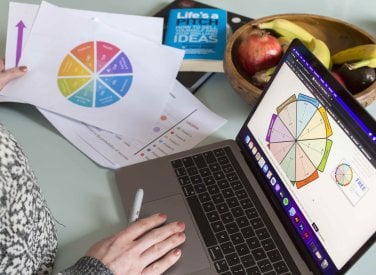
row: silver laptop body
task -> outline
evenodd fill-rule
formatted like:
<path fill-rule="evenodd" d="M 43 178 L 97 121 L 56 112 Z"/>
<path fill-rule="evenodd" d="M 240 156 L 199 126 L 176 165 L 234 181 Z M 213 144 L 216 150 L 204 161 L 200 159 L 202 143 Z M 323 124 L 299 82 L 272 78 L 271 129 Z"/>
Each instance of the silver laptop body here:
<path fill-rule="evenodd" d="M 369 180 L 375 177 L 375 139 L 366 139 L 375 133 L 375 122 L 353 98 L 330 75 L 299 41 L 295 40 L 279 65 L 277 71 L 259 103 L 247 119 L 235 140 L 228 140 L 121 168 L 116 171 L 117 184 L 125 209 L 129 211 L 137 188 L 143 188 L 145 193 L 140 217 L 158 213 L 166 213 L 170 221 L 180 220 L 185 222 L 187 239 L 182 248 L 182 258 L 166 274 L 325 274 L 344 273 L 375 240 L 376 220 L 367 221 L 367 228 L 359 231 L 363 237 L 343 249 L 344 253 L 338 251 L 328 238 L 334 229 L 319 221 L 329 221 L 325 211 L 311 211 L 312 201 L 307 202 L 307 196 L 316 192 L 314 188 L 326 184 L 335 191 L 332 207 L 342 204 L 352 209 L 360 209 L 362 203 L 372 204 L 371 214 L 363 213 L 375 217 L 376 197 Z M 343 130 L 355 144 L 354 150 L 360 148 L 364 154 L 357 156 L 367 163 L 367 180 L 356 168 L 356 163 L 338 162 L 335 150 Z M 351 129 L 344 123 L 344 119 L 333 108 L 333 98 L 341 98 L 341 104 L 345 101 L 352 115 L 360 120 L 364 131 Z M 287 121 L 292 114 L 296 117 L 292 121 L 296 124 L 291 132 L 300 130 L 301 136 L 289 137 Z M 279 102 L 273 113 L 264 111 L 265 104 L 274 100 Z M 287 73 L 297 74 L 300 84 L 291 84 Z M 212 200 L 220 200 L 219 191 L 225 201 L 214 206 Z M 213 187 L 209 175 L 219 183 L 220 187 Z M 215 170 L 220 165 L 219 172 L 207 172 L 209 166 Z M 320 78 L 323 82 L 329 90 L 324 90 L 320 85 Z M 310 121 L 303 116 L 312 111 Z M 318 135 L 303 140 L 302 135 Z M 229 160 L 223 159 L 223 152 L 230 155 Z M 353 170 L 350 178 L 348 168 L 351 163 Z M 359 191 L 361 183 L 369 189 Z M 303 72 L 295 72 L 299 66 L 303 68 Z M 347 161 L 352 161 L 351 156 L 345 154 Z M 217 162 L 211 164 L 213 153 Z M 316 118 L 318 127 L 311 126 Z M 252 203 L 245 202 L 245 197 L 250 198 Z M 329 94 L 331 90 L 336 92 L 336 96 Z M 181 168 L 181 164 L 187 164 L 188 168 Z M 227 216 L 228 213 L 235 214 L 233 218 Z M 282 95 L 287 89 L 291 94 Z M 276 89 L 280 90 L 278 95 L 274 94 Z M 203 159 L 208 160 L 206 164 L 201 163 Z M 241 170 L 234 176 L 234 170 Z M 259 251 L 265 245 L 265 252 Z M 236 200 L 232 195 L 240 195 Z M 319 198 L 316 203 L 324 203 Z M 310 72 L 305 67 L 312 69 L 314 73 Z M 196 178 L 203 175 L 204 180 Z M 345 126 L 341 130 L 338 125 Z M 310 161 L 303 159 L 308 156 Z"/>

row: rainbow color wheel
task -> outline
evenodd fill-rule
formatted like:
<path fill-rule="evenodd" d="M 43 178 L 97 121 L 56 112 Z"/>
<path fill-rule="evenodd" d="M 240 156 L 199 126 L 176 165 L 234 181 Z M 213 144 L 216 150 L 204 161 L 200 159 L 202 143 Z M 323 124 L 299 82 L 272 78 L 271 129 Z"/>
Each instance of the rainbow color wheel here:
<path fill-rule="evenodd" d="M 326 112 L 316 99 L 303 94 L 299 94 L 297 99 L 295 95 L 289 98 L 277 108 L 277 114 L 273 114 L 270 123 L 266 139 L 269 149 L 280 164 L 292 184 L 299 188 L 313 181 L 319 177 L 318 171 L 323 172 L 325 167 L 332 144 L 332 141 L 328 137 L 332 135 L 332 132 Z"/>
<path fill-rule="evenodd" d="M 342 186 L 346 186 L 350 184 L 353 178 L 353 172 L 351 167 L 350 166 L 350 165 L 344 163 L 337 166 L 335 172 L 335 179 L 337 183 L 338 184 Z"/>
<path fill-rule="evenodd" d="M 73 49 L 66 55 L 59 68 L 57 81 L 60 92 L 69 100 L 73 103 L 85 107 L 101 107 L 108 106 L 118 101 L 127 94 L 131 86 L 133 77 L 133 73 L 132 66 L 127 56 L 117 47 L 109 43 L 101 41 L 91 41 L 79 45 Z"/>

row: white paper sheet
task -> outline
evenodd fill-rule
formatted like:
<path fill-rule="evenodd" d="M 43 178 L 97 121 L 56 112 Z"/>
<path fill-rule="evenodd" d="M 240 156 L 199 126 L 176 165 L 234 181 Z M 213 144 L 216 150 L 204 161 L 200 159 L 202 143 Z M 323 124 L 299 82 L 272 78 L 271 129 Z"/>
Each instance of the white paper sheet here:
<path fill-rule="evenodd" d="M 84 17 L 91 18 L 95 17 L 107 24 L 124 32 L 130 32 L 136 35 L 142 34 L 142 37 L 146 38 L 158 43 L 162 43 L 163 23 L 163 18 L 122 14 L 100 12 L 94 11 L 74 9 L 64 8 L 60 9 L 64 9 L 73 14 Z M 9 7 L 6 48 L 6 68 L 11 68 L 16 66 L 17 54 L 17 50 L 21 52 L 24 44 L 28 39 L 31 29 L 40 6 L 35 4 L 30 4 L 14 2 L 10 2 Z"/>
<path fill-rule="evenodd" d="M 112 28 L 102 22 L 97 18 L 91 19 L 73 14 L 69 11 L 43 2 L 39 10 L 28 40 L 24 48 L 20 62 L 28 65 L 30 71 L 21 79 L 8 85 L 4 90 L 5 95 L 92 125 L 117 133 L 137 136 L 146 134 L 144 129 L 152 126 L 165 105 L 167 100 L 183 57 L 183 52 L 172 48 L 161 45 L 144 38 Z M 134 127 L 132 121 L 137 121 L 147 127 Z M 96 54 L 90 54 L 93 48 Z M 90 53 L 85 55 L 88 48 Z M 99 67 L 102 62 L 104 67 Z"/>
<path fill-rule="evenodd" d="M 169 96 L 168 103 L 153 126 L 148 129 L 148 135 L 135 137 L 116 134 L 39 108 L 41 112 L 58 130 L 66 138 L 80 150 L 99 165 L 114 169 L 134 163 L 177 152 L 191 148 L 224 124 L 225 120 L 209 110 L 183 86 L 175 80 L 173 89 Z M 26 40 L 38 10 L 39 6 L 35 5 L 15 3 L 11 2 L 9 11 L 6 58 L 8 67 L 15 66 L 16 54 L 17 28 L 12 27 L 22 20 L 26 27 L 23 31 L 24 40 Z M 153 20 L 145 18 L 144 22 L 150 22 L 142 25 L 146 28 L 142 33 L 149 39 L 155 39 L 155 32 L 159 32 L 159 37 L 162 37 L 162 28 L 155 30 Z M 127 21 L 127 25 L 132 25 L 134 30 L 140 26 L 134 23 L 139 19 L 134 16 L 121 15 L 117 17 L 118 22 L 111 23 L 120 25 L 122 21 Z M 96 12 L 76 10 L 80 13 L 98 15 Z M 0 101 L 14 101 L 14 99 L 1 96 Z M 153 35 L 147 32 L 153 28 Z M 113 18 L 111 14 L 107 14 L 107 18 Z"/>
<path fill-rule="evenodd" d="M 160 116 L 159 120 L 150 131 L 149 140 L 135 139 L 113 133 L 56 115 L 42 111 L 57 129 L 64 136 L 81 151 L 98 164 L 105 167 L 114 169 L 142 161 L 175 153 L 191 148 L 222 126 L 227 121 L 208 109 L 181 84 L 176 80 L 174 90 L 170 95 L 170 99 L 165 109 Z"/>

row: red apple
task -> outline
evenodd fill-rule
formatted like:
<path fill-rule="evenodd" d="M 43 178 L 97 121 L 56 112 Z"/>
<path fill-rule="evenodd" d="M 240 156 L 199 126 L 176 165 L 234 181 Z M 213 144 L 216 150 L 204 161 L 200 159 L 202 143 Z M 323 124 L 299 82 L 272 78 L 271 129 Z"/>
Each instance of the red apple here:
<path fill-rule="evenodd" d="M 241 42 L 238 49 L 238 54 L 239 60 L 245 70 L 252 75 L 259 71 L 267 69 L 276 65 L 279 61 L 283 54 L 283 50 L 277 38 L 271 35 L 265 31 L 259 29 L 255 29 L 245 38 Z"/>

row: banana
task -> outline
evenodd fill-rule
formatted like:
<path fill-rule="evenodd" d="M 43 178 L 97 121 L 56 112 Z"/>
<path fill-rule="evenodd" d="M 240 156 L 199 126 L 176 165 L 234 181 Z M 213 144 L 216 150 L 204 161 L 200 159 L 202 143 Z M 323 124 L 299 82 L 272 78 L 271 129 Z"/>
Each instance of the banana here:
<path fill-rule="evenodd" d="M 372 59 L 368 59 L 357 61 L 358 62 L 349 63 L 349 67 L 351 70 L 356 69 L 367 66 L 367 67 L 372 68 L 376 68 L 376 58 L 370 58 Z"/>
<path fill-rule="evenodd" d="M 335 64 L 339 64 L 346 63 L 354 61 L 365 60 L 376 58 L 376 44 L 366 44 L 362 45 L 356 46 L 338 52 L 332 56 L 333 63 Z"/>
<path fill-rule="evenodd" d="M 307 45 L 308 49 L 314 54 L 327 69 L 331 69 L 332 64 L 331 55 L 330 51 L 328 47 L 323 41 L 319 39 L 313 38 Z"/>
<path fill-rule="evenodd" d="M 310 33 L 306 30 L 300 26 L 289 20 L 281 18 L 278 18 L 273 20 L 265 22 L 260 23 L 259 26 L 260 29 L 270 29 L 281 35 L 278 39 L 284 50 L 290 43 L 294 38 L 300 39 L 317 58 L 323 63 L 326 68 L 331 68 L 332 63 L 330 51 L 327 45 L 321 40 L 316 38 Z"/>
<path fill-rule="evenodd" d="M 289 38 L 294 39 L 292 38 L 297 38 L 304 42 L 308 43 L 310 41 L 315 37 L 303 28 L 291 21 L 286 19 L 280 18 L 275 19 L 270 21 L 259 23 L 259 28 L 264 29 L 270 29 L 276 32 L 280 35 Z"/>

